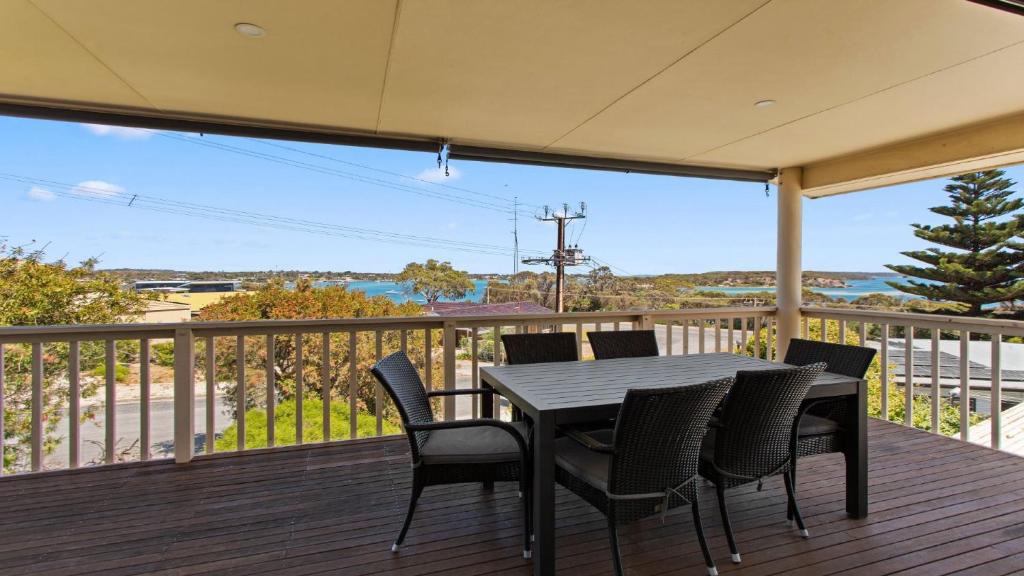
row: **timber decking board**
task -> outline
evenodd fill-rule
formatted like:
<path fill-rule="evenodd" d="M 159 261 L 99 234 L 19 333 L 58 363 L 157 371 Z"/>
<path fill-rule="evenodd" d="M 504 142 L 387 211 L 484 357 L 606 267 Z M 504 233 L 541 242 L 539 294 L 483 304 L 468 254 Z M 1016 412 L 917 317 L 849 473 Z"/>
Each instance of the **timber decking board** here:
<path fill-rule="evenodd" d="M 521 558 L 519 501 L 510 483 L 489 493 L 472 484 L 426 489 L 405 545 L 397 556 L 388 550 L 403 517 L 411 479 L 405 438 L 392 437 L 344 444 L 200 459 L 184 467 L 167 461 L 0 478 L 0 575 L 158 574 L 279 575 L 530 575 L 531 564 Z M 889 423 L 870 420 L 870 514 L 865 520 L 848 520 L 844 508 L 842 455 L 817 456 L 802 460 L 798 491 L 811 538 L 803 541 L 785 523 L 785 496 L 780 478 L 769 479 L 760 493 L 752 486 L 730 492 L 729 504 L 744 564 L 731 565 L 712 492 L 705 489 L 702 504 L 707 532 L 720 572 L 748 576 L 783 574 L 994 575 L 1024 573 L 1024 459 Z M 687 510 L 623 528 L 620 538 L 627 573 L 633 575 L 705 574 Z M 557 490 L 558 574 L 585 576 L 611 574 L 604 518 L 579 499 L 562 489 Z"/>

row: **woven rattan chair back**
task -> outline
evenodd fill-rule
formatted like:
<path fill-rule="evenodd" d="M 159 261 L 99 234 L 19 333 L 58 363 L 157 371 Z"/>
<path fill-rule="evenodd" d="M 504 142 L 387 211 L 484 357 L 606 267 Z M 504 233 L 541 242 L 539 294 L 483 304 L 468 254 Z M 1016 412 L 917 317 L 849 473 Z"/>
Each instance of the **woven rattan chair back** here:
<path fill-rule="evenodd" d="M 587 332 L 588 337 L 595 359 L 599 360 L 606 359 L 659 356 L 659 348 L 654 330 L 628 330 L 630 331 L 596 332 Z"/>
<path fill-rule="evenodd" d="M 537 363 L 575 361 L 579 360 L 575 333 L 569 332 L 562 333 L 510 334 L 501 337 L 504 346 L 507 364 L 530 364 Z"/>
<path fill-rule="evenodd" d="M 874 348 L 801 339 L 791 339 L 784 362 L 794 366 L 802 366 L 823 361 L 826 365 L 825 371 L 855 378 L 863 378 L 876 354 Z"/>
<path fill-rule="evenodd" d="M 718 471 L 732 478 L 731 484 L 763 478 L 787 470 L 791 452 L 791 443 L 794 421 L 812 383 L 824 371 L 825 363 L 817 363 L 802 367 L 772 370 L 739 371 L 723 410 L 715 438 L 714 465 Z"/>
<path fill-rule="evenodd" d="M 712 413 L 733 384 L 734 378 L 724 378 L 702 384 L 668 388 L 632 390 L 628 391 L 618 414 L 613 439 L 614 452 L 610 463 L 608 492 L 617 496 L 656 493 L 677 487 L 697 475 L 701 445 Z M 693 483 L 681 488 L 682 494 L 691 502 L 695 496 Z"/>
<path fill-rule="evenodd" d="M 405 353 L 400 351 L 391 354 L 377 362 L 371 369 L 372 373 L 386 390 L 398 409 L 403 425 L 427 423 L 434 421 L 433 412 L 418 372 Z M 429 436 L 429 431 L 407 432 L 414 462 L 419 461 L 419 451 Z"/>

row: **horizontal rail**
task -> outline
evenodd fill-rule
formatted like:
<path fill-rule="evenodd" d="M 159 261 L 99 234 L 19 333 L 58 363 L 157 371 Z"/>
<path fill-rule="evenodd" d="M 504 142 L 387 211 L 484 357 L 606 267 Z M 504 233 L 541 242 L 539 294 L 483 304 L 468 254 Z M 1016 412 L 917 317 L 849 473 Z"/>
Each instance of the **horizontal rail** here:
<path fill-rule="evenodd" d="M 1024 336 L 1024 321 L 926 314 L 825 308 L 821 307 L 805 307 L 801 309 L 802 314 L 810 318 L 825 318 L 838 320 L 855 321 L 898 326 L 910 325 L 920 328 L 937 328 L 941 330 L 968 330 L 980 333 L 996 333 L 1013 336 Z"/>

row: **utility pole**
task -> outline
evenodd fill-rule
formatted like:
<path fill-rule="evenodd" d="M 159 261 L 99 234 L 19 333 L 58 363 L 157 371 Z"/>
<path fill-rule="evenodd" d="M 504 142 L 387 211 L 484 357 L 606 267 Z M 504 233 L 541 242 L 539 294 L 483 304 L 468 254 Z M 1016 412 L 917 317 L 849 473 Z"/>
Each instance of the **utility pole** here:
<path fill-rule="evenodd" d="M 558 313 L 564 312 L 564 283 L 566 266 L 577 266 L 589 262 L 590 258 L 582 255 L 582 251 L 577 245 L 567 248 L 565 244 L 565 230 L 567 223 L 574 220 L 586 218 L 585 211 L 586 205 L 582 202 L 578 211 L 570 213 L 568 204 L 563 204 L 563 211 L 559 213 L 553 213 L 545 206 L 545 217 L 538 217 L 538 221 L 555 222 L 557 230 L 557 241 L 555 250 L 550 258 L 530 258 L 521 260 L 525 264 L 546 264 L 556 267 L 556 285 L 555 308 Z"/>

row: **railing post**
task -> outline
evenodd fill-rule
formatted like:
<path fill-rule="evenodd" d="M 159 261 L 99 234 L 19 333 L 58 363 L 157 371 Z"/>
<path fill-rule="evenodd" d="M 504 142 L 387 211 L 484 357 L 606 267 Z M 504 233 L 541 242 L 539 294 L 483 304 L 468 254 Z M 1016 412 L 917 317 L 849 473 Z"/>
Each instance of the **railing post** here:
<path fill-rule="evenodd" d="M 180 464 L 190 462 L 194 454 L 194 434 L 195 430 L 194 415 L 194 356 L 193 335 L 191 329 L 187 327 L 179 327 L 175 329 L 174 344 L 174 445 L 175 461 Z M 212 350 L 206 353 L 211 354 Z"/>
<path fill-rule="evenodd" d="M 444 390 L 454 390 L 456 387 L 456 355 L 457 339 L 456 324 L 453 322 L 445 322 L 443 325 L 443 356 Z M 456 420 L 456 400 L 454 396 L 444 396 L 444 420 Z"/>
<path fill-rule="evenodd" d="M 776 282 L 777 304 L 777 315 L 776 358 L 784 358 L 791 338 L 799 337 L 802 281 L 801 259 L 802 241 L 802 169 L 798 168 L 783 168 L 779 178 L 778 195 L 777 246 L 777 278 Z M 771 358 L 771 348 L 765 357 Z"/>
<path fill-rule="evenodd" d="M 644 330 L 649 330 L 654 329 L 654 322 L 651 316 L 646 314 L 639 317 L 639 329 Z"/>

